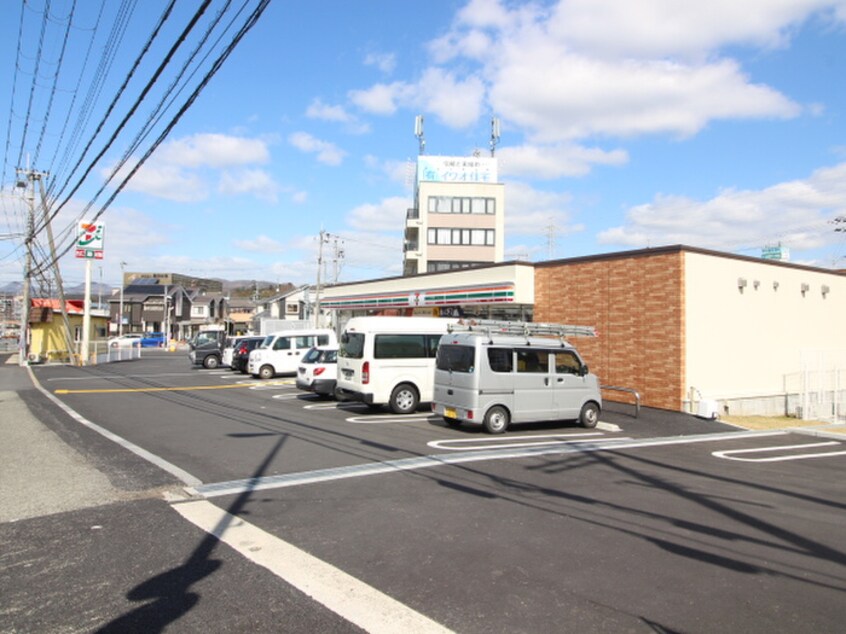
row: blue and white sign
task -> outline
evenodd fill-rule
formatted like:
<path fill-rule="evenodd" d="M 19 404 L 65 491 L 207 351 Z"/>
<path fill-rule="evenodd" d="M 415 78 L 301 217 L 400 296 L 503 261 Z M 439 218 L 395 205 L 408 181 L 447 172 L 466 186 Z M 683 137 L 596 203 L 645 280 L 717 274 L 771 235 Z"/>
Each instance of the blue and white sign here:
<path fill-rule="evenodd" d="M 489 183 L 497 183 L 497 159 L 493 157 L 462 157 L 428 156 L 418 156 L 417 175 L 417 182 Z"/>

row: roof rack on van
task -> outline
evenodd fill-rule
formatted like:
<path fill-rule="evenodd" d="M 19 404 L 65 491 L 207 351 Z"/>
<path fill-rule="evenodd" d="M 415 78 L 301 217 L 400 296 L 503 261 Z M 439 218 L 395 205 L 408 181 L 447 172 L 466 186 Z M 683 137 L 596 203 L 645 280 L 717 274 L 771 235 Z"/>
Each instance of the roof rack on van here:
<path fill-rule="evenodd" d="M 522 336 L 528 337 L 535 336 L 558 337 L 562 339 L 566 337 L 597 337 L 594 327 L 588 326 L 533 322 L 510 321 L 482 319 L 462 319 L 457 322 L 448 326 L 448 332 L 463 331 L 477 331 L 488 336 L 495 334 Z"/>

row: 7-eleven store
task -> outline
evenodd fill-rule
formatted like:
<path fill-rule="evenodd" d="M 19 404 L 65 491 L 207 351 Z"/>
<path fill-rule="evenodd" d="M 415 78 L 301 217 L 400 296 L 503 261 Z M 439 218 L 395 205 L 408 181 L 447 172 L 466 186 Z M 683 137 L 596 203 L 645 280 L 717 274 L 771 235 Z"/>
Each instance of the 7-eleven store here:
<path fill-rule="evenodd" d="M 534 299 L 534 266 L 527 263 L 506 263 L 461 270 L 373 280 L 323 288 L 320 304 L 322 310 L 334 313 L 333 324 L 340 329 L 352 316 L 375 315 L 419 316 L 457 316 L 528 321 L 532 319 Z"/>

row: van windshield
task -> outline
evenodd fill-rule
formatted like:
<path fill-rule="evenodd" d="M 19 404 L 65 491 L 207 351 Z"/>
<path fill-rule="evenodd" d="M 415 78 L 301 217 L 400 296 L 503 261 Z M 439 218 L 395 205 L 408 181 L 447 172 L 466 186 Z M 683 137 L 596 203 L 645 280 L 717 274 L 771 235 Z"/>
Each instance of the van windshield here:
<path fill-rule="evenodd" d="M 259 344 L 258 348 L 269 348 L 274 338 L 274 335 L 269 335 Z"/>
<path fill-rule="evenodd" d="M 461 345 L 443 344 L 439 346 L 436 359 L 436 365 L 437 369 L 455 372 L 470 373 L 474 370 L 475 347 L 471 346 Z"/>
<path fill-rule="evenodd" d="M 348 333 L 342 335 L 338 356 L 349 358 L 360 359 L 363 357 L 365 338 L 365 334 L 361 333 Z"/>

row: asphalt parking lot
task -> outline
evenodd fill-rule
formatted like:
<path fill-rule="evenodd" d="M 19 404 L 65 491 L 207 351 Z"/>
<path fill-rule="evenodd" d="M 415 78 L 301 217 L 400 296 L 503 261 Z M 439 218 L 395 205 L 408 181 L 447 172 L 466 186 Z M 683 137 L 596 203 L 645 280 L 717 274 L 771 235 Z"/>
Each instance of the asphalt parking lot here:
<path fill-rule="evenodd" d="M 840 545 L 846 500 L 843 475 L 846 450 L 841 440 L 776 430 L 751 434 L 719 422 L 644 408 L 636 419 L 631 406 L 607 406 L 596 431 L 564 423 L 524 426 L 498 437 L 470 428 L 452 429 L 424 410 L 408 418 L 318 399 L 294 389 L 289 378 L 261 382 L 223 370 L 191 370 L 184 358 L 157 351 L 136 362 L 93 368 L 34 368 L 48 404 L 27 400 L 31 410 L 42 411 L 58 437 L 78 445 L 115 488 L 142 497 L 151 522 L 139 521 L 145 536 L 125 550 L 128 561 L 145 558 L 153 542 L 162 549 L 141 572 L 113 571 L 116 587 L 105 611 L 113 619 L 142 618 L 153 604 L 130 600 L 132 588 L 167 571 L 166 561 L 189 562 L 203 573 L 189 589 L 204 587 L 220 602 L 241 583 L 224 571 L 260 569 L 275 579 L 258 594 L 276 612 L 297 604 L 305 620 L 285 631 L 305 631 L 307 623 L 323 622 L 378 631 L 337 603 L 337 594 L 311 593 L 317 581 L 297 575 L 326 567 L 377 601 L 366 613 L 394 614 L 394 608 L 429 632 L 441 627 L 461 632 L 568 631 L 837 631 L 846 613 L 839 598 L 846 587 L 846 562 Z M 227 619 L 205 601 L 189 607 L 182 606 L 167 623 L 175 631 L 189 631 L 211 615 Z M 104 530 L 126 523 L 109 517 L 106 508 L 124 514 L 139 501 L 93 507 Z M 204 535 L 217 535 L 215 550 L 227 565 L 211 571 Z M 24 524 L 3 525 L 8 538 L 22 540 Z M 66 512 L 48 516 L 53 529 L 77 516 Z M 242 625 L 249 616 L 230 605 L 229 622 Z M 278 622 L 258 620 L 252 631 L 278 631 Z M 61 575 L 53 581 L 57 603 L 67 588 Z M 180 547 L 168 557 L 168 541 L 177 534 Z M 279 561 L 305 562 L 286 571 Z M 76 413 L 56 412 L 54 400 Z M 97 602 L 90 591 L 80 600 Z"/>

